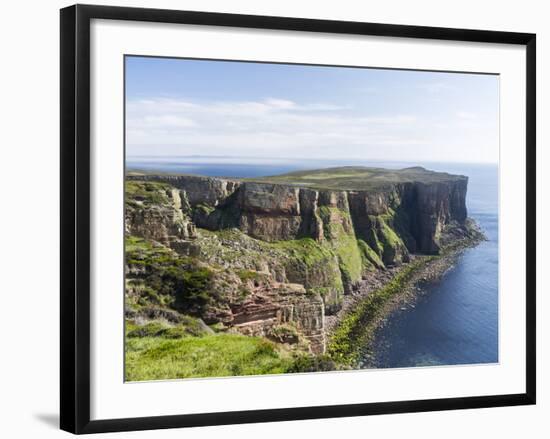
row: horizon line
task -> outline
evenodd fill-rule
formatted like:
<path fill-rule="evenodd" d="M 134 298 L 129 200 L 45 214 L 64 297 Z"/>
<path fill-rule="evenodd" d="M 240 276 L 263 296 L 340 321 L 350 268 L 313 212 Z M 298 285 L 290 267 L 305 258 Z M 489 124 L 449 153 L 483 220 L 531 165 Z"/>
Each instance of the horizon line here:
<path fill-rule="evenodd" d="M 233 161 L 240 160 L 256 160 L 256 163 L 270 161 L 291 163 L 304 161 L 315 162 L 346 162 L 350 161 L 371 162 L 394 163 L 442 163 L 473 164 L 499 165 L 499 161 L 473 161 L 469 160 L 459 161 L 431 160 L 386 159 L 378 158 L 351 158 L 347 159 L 329 158 L 323 157 L 323 158 L 297 157 L 272 157 L 268 156 L 264 157 L 252 156 L 237 156 L 215 155 L 199 155 L 195 154 L 189 155 L 129 155 L 125 154 L 125 161 L 140 159 L 195 159 L 229 159 Z M 245 164 L 255 164 L 253 162 Z"/>

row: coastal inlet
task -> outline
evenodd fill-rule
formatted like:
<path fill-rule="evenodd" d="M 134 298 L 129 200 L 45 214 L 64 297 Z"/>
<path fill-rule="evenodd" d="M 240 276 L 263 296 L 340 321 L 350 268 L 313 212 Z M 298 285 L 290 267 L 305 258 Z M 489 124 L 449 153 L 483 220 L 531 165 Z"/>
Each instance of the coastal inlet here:
<path fill-rule="evenodd" d="M 413 167 L 398 170 L 349 166 L 246 179 L 131 172 L 127 175 L 125 201 L 126 265 L 126 379 L 132 381 L 157 379 L 298 372 L 357 368 L 364 364 L 361 356 L 382 322 L 412 290 L 417 281 L 438 264 L 443 265 L 459 252 L 480 242 L 485 238 L 466 210 L 468 177 Z"/>

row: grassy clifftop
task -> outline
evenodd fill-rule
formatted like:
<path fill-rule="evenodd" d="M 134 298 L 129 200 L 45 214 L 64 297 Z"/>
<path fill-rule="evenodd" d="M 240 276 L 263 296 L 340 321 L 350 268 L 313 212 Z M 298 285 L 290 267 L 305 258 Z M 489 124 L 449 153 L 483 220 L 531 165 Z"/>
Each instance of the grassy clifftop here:
<path fill-rule="evenodd" d="M 365 190 L 380 189 L 393 184 L 410 182 L 431 183 L 454 181 L 468 178 L 463 176 L 428 170 L 422 167 L 412 167 L 401 169 L 391 169 L 357 166 L 340 167 L 292 172 L 280 175 L 257 178 L 244 179 L 245 181 L 266 182 L 278 184 L 287 184 L 320 189 L 345 190 Z"/>

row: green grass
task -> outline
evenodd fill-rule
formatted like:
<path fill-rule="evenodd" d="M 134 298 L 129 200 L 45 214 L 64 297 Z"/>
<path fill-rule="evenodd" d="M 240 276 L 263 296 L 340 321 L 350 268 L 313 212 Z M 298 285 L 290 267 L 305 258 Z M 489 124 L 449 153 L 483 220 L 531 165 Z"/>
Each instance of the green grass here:
<path fill-rule="evenodd" d="M 205 329 L 204 322 L 202 325 L 199 320 L 190 316 L 185 315 L 181 315 L 179 323 L 176 325 L 166 323 L 168 322 L 154 320 L 142 325 L 138 325 L 133 321 L 128 319 L 125 323 L 125 328 L 127 337 L 132 338 L 155 337 L 160 337 L 172 339 L 175 338 L 180 338 L 188 336 L 201 336 L 206 334 L 208 329 Z"/>
<path fill-rule="evenodd" d="M 137 202 L 135 201 L 141 202 L 146 205 L 155 205 L 168 203 L 169 199 L 167 193 L 171 188 L 168 184 L 159 182 L 141 181 L 125 181 L 125 190 L 126 202 L 131 204 Z"/>
<path fill-rule="evenodd" d="M 384 243 L 393 247 L 400 246 L 404 246 L 403 242 L 392 228 L 388 224 L 384 219 L 380 217 L 379 219 L 381 226 L 381 236 Z"/>
<path fill-rule="evenodd" d="M 320 243 L 311 238 L 303 238 L 299 239 L 284 241 L 278 241 L 267 244 L 271 247 L 284 250 L 293 256 L 298 257 L 307 265 L 310 266 L 315 264 L 331 256 L 330 251 L 322 246 Z"/>
<path fill-rule="evenodd" d="M 217 297 L 216 293 L 213 289 L 213 271 L 209 268 L 194 258 L 180 256 L 165 247 L 154 246 L 149 242 L 140 238 L 130 236 L 126 238 L 126 263 L 130 269 L 137 268 L 142 269 L 137 280 L 143 284 L 141 290 L 143 299 L 155 299 L 150 302 L 165 304 L 167 298 L 171 298 L 170 305 L 177 310 L 185 312 L 191 310 L 199 311 Z"/>
<path fill-rule="evenodd" d="M 427 183 L 452 181 L 466 177 L 427 170 L 421 167 L 414 167 L 397 170 L 370 167 L 354 166 L 339 167 L 314 170 L 298 171 L 280 175 L 243 179 L 247 181 L 253 181 L 304 186 L 319 189 L 354 190 L 366 190 L 386 188 L 396 183 L 413 182 L 422 182 Z"/>
<path fill-rule="evenodd" d="M 364 241 L 358 238 L 357 243 L 360 250 L 363 261 L 363 266 L 369 269 L 384 269 L 384 264 L 380 258 L 380 256 Z"/>
<path fill-rule="evenodd" d="M 261 338 L 232 334 L 220 334 L 200 337 L 187 337 L 176 339 L 169 339 L 161 337 L 126 338 L 126 366 L 125 375 L 127 381 L 135 381 L 169 379 L 254 375 L 283 373 L 291 368 L 293 361 L 290 355 L 283 354 L 278 351 L 273 343 Z"/>
<path fill-rule="evenodd" d="M 283 251 L 281 261 L 285 268 L 286 274 L 290 282 L 301 283 L 305 286 L 307 290 L 320 294 L 324 296 L 330 292 L 343 293 L 343 286 L 338 261 L 335 253 L 331 247 L 327 245 L 310 238 L 301 238 L 301 239 L 286 241 L 280 241 L 268 244 L 268 248 L 271 248 Z"/>
<path fill-rule="evenodd" d="M 344 281 L 352 283 L 359 281 L 363 271 L 363 267 L 361 255 L 354 235 L 343 235 L 333 242 L 334 251 L 337 255 L 340 268 Z"/>
<path fill-rule="evenodd" d="M 352 283 L 359 280 L 364 270 L 363 259 L 352 227 L 352 223 L 349 212 L 335 207 L 321 206 L 319 209 L 319 214 L 323 222 L 325 239 L 327 237 L 328 244 L 332 249 L 337 257 L 344 282 Z M 348 231 L 344 225 L 347 224 Z"/>

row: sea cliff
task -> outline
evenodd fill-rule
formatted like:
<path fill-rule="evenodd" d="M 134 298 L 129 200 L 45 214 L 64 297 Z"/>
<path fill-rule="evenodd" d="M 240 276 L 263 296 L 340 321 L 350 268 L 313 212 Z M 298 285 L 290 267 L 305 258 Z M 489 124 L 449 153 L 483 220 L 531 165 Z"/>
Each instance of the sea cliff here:
<path fill-rule="evenodd" d="M 417 255 L 436 256 L 457 243 L 474 241 L 480 237 L 468 218 L 466 206 L 467 177 L 429 171 L 419 167 L 397 170 L 357 167 L 345 167 L 293 173 L 257 179 L 238 179 L 183 175 L 161 175 L 131 173 L 127 176 L 125 222 L 127 240 L 126 275 L 127 282 L 126 311 L 128 319 L 142 323 L 160 318 L 177 324 L 185 315 L 196 319 L 205 327 L 227 332 L 266 338 L 289 349 L 318 355 L 326 353 L 329 336 L 326 323 L 330 315 L 338 321 L 345 318 L 342 308 L 345 296 L 361 290 L 374 279 L 391 278 L 388 274 L 418 265 Z"/>

